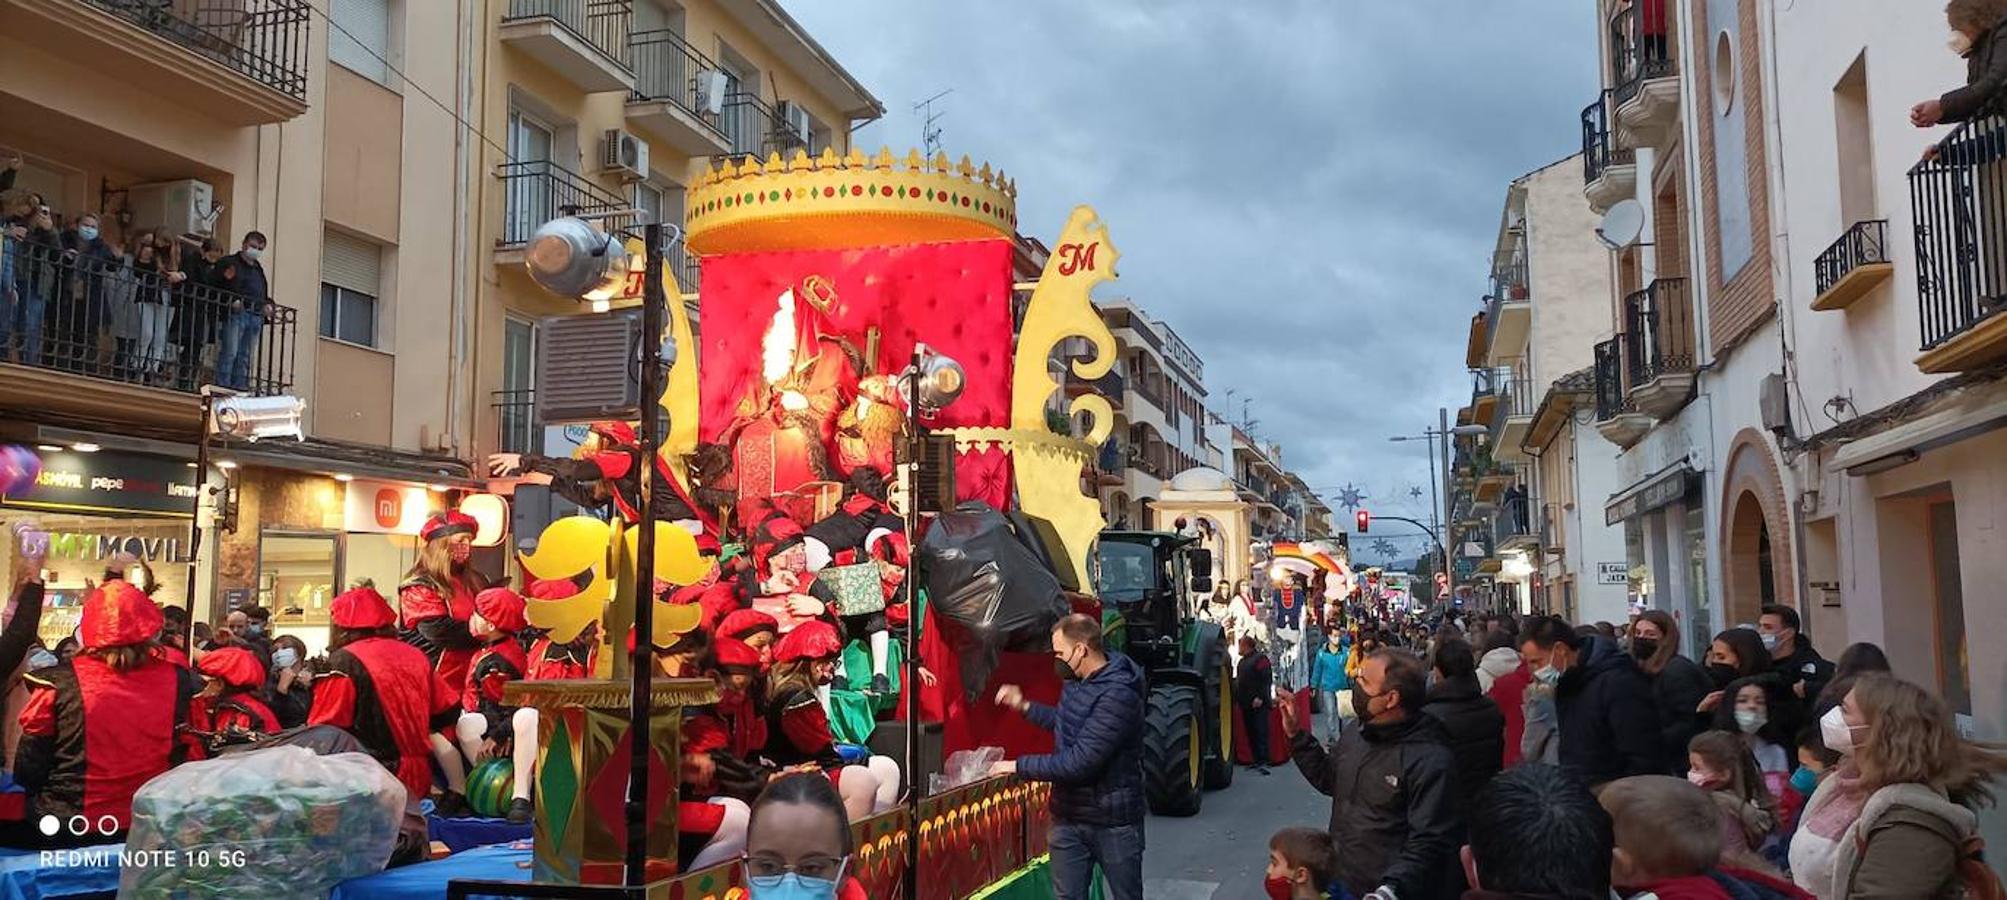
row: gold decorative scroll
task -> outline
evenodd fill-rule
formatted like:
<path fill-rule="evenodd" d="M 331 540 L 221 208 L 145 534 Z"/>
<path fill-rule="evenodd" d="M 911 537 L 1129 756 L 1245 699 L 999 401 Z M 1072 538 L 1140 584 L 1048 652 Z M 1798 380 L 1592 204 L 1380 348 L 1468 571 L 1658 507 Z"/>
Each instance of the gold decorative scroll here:
<path fill-rule="evenodd" d="M 1106 524 L 1097 498 L 1081 493 L 1082 468 L 1114 428 L 1113 410 L 1107 399 L 1092 395 L 1075 398 L 1069 406 L 1070 415 L 1088 414 L 1091 429 L 1079 444 L 1050 433 L 1046 423 L 1047 402 L 1061 386 L 1050 376 L 1048 361 L 1061 340 L 1083 337 L 1093 345 L 1092 357 L 1071 362 L 1073 374 L 1087 380 L 1108 375 L 1118 359 L 1115 338 L 1092 304 L 1090 293 L 1097 284 L 1114 279 L 1118 254 L 1096 212 L 1084 204 L 1073 210 L 1026 309 L 1014 365 L 1010 440 L 1020 506 L 1029 515 L 1049 522 L 1063 544 L 1075 584 L 1090 585 L 1086 560 L 1093 541 Z"/>
<path fill-rule="evenodd" d="M 669 469 L 688 493 L 693 488 L 687 470 L 687 460 L 697 449 L 699 420 L 699 353 L 688 311 L 670 266 L 664 265 L 662 277 L 677 355 L 667 375 L 666 388 L 659 402 L 669 416 L 669 430 L 658 452 Z"/>

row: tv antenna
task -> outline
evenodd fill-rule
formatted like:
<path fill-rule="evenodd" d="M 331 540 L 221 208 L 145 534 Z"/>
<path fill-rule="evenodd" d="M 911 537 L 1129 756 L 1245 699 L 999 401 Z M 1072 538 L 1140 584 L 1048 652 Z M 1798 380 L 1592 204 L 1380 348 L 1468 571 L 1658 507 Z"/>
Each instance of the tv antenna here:
<path fill-rule="evenodd" d="M 945 115 L 945 111 L 939 112 L 934 111 L 934 103 L 955 92 L 952 87 L 913 105 L 913 111 L 922 117 L 922 141 L 925 155 L 930 159 L 939 152 L 942 129 L 937 123 Z"/>

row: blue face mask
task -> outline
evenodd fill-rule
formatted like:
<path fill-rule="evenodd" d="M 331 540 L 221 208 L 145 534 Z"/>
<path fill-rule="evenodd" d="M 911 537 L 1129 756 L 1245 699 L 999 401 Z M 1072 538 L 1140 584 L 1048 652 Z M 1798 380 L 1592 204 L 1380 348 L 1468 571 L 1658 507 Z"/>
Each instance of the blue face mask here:
<path fill-rule="evenodd" d="M 288 646 L 277 650 L 272 655 L 273 666 L 280 669 L 289 668 L 295 664 L 298 660 L 297 652 Z"/>
<path fill-rule="evenodd" d="M 58 657 L 47 649 L 36 648 L 27 655 L 27 666 L 30 671 L 38 670 L 57 665 L 59 661 Z"/>
<path fill-rule="evenodd" d="M 77 233 L 80 239 L 84 241 L 91 241 L 96 239 L 99 234 L 99 229 L 94 226 L 80 226 Z"/>
<path fill-rule="evenodd" d="M 838 881 L 802 877 L 799 873 L 790 871 L 775 876 L 748 876 L 752 900 L 832 900 L 836 896 Z"/>
<path fill-rule="evenodd" d="M 1819 774 L 1807 767 L 1801 766 L 1793 772 L 1790 781 L 1790 786 L 1802 796 L 1809 797 L 1813 794 L 1819 783 Z"/>
<path fill-rule="evenodd" d="M 253 636 L 260 636 L 264 634 L 265 630 L 265 624 L 257 622 L 251 622 L 246 625 L 244 630 L 246 634 Z"/>

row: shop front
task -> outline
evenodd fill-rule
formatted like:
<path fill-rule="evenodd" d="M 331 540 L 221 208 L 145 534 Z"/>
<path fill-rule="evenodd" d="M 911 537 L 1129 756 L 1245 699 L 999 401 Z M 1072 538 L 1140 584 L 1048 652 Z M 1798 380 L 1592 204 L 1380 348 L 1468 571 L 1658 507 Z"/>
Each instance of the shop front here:
<path fill-rule="evenodd" d="M 1706 522 L 1703 478 L 1684 459 L 1631 485 L 1611 498 L 1605 509 L 1605 524 L 1623 528 L 1626 559 L 1622 566 L 1598 565 L 1596 578 L 1626 585 L 1630 611 L 1657 609 L 1670 613 L 1681 626 L 1685 645 L 1681 649 L 1694 659 L 1704 659 L 1716 626 L 1716 613 L 1708 591 Z"/>
<path fill-rule="evenodd" d="M 114 571 L 136 583 L 150 583 L 158 603 L 186 607 L 190 594 L 187 555 L 195 490 L 193 463 L 181 458 L 110 450 L 84 452 L 50 446 L 37 449 L 43 467 L 34 487 L 22 493 L 0 496 L 0 529 L 7 537 L 0 545 L 0 561 L 10 576 L 18 574 L 27 559 L 41 558 L 47 598 L 38 633 L 51 648 L 76 630 L 82 596 Z"/>

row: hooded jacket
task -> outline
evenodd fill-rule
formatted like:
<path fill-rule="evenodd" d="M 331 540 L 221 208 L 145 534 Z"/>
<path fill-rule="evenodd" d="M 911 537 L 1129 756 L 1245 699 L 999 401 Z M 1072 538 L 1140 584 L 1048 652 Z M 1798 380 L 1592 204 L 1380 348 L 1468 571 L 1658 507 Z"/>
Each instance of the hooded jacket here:
<path fill-rule="evenodd" d="M 1649 681 L 1633 660 L 1611 640 L 1599 635 L 1586 638 L 1573 665 L 1561 675 L 1554 691 L 1559 727 L 1559 763 L 1576 771 L 1592 786 L 1630 775 L 1657 774 L 1667 770 L 1660 758 L 1661 725 Z"/>
<path fill-rule="evenodd" d="M 2000 98 L 2007 95 L 2007 22 L 2002 22 L 1978 40 L 1967 58 L 1968 72 L 1967 84 L 1944 94 L 1940 99 L 1942 121 L 1949 123 L 1966 121 L 1988 108 L 1988 104 L 2004 102 Z"/>
<path fill-rule="evenodd" d="M 1442 724 L 1456 763 L 1456 798 L 1466 806 L 1474 801 L 1477 793 L 1491 778 L 1500 772 L 1503 764 L 1505 719 L 1497 704 L 1479 691 L 1477 679 L 1473 676 L 1439 681 L 1428 693 L 1423 713 L 1436 719 Z"/>
<path fill-rule="evenodd" d="M 1311 684 L 1315 689 L 1328 693 L 1349 690 L 1350 678 L 1347 671 L 1351 646 L 1347 640 L 1335 653 L 1329 647 L 1328 643 L 1318 649 L 1312 669 Z"/>
<path fill-rule="evenodd" d="M 1958 870 L 1964 844 L 1978 832 L 1976 813 L 1926 786 L 1912 783 L 1884 786 L 1869 797 L 1856 821 L 1848 827 L 1837 843 L 1830 888 L 1819 892 L 1820 896 L 1853 898 L 1898 897 L 1956 898 L 1965 895 Z"/>
<path fill-rule="evenodd" d="M 1505 720 L 1503 766 L 1508 768 L 1518 764 L 1524 757 L 1524 740 L 1527 724 L 1525 693 L 1531 677 L 1518 653 L 1511 648 L 1501 647 L 1485 653 L 1479 662 L 1477 676 L 1481 691 L 1495 703 Z"/>
<path fill-rule="evenodd" d="M 1383 885 L 1391 885 L 1402 900 L 1434 900 L 1457 897 L 1465 883 L 1456 857 L 1463 836 L 1464 816 L 1457 796 L 1456 761 L 1439 720 L 1429 715 L 1415 714 L 1391 724 L 1368 724 L 1345 729 L 1327 752 L 1310 731 L 1299 731 L 1291 741 L 1295 764 L 1314 788 L 1333 798 L 1329 829 L 1336 847 L 1339 880 L 1354 897 L 1362 897 Z"/>
<path fill-rule="evenodd" d="M 1032 702 L 1024 713 L 1031 722 L 1055 733 L 1054 753 L 1026 755 L 1017 760 L 1017 773 L 1025 779 L 1052 783 L 1051 811 L 1056 822 L 1110 826 L 1142 823 L 1145 816 L 1142 769 L 1146 683 L 1142 667 L 1125 654 L 1110 651 L 1107 663 L 1087 678 L 1069 681 L 1063 688 L 1057 708 Z"/>

